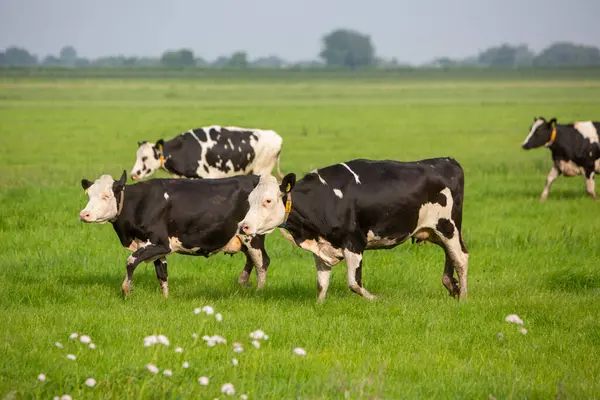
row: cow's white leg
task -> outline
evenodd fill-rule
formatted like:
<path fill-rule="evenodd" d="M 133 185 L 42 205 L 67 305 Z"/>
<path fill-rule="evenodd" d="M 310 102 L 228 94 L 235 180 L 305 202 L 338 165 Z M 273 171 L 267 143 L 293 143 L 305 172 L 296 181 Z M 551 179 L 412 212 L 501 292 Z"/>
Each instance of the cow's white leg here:
<path fill-rule="evenodd" d="M 247 243 L 247 251 L 253 263 L 256 268 L 257 274 L 257 288 L 261 289 L 265 286 L 267 278 L 267 273 L 268 267 L 270 263 L 270 259 L 264 247 L 265 235 L 261 235 L 253 238 Z"/>
<path fill-rule="evenodd" d="M 155 260 L 154 262 L 157 278 L 159 281 L 160 286 L 164 297 L 169 297 L 168 280 L 167 262 L 165 257 L 160 258 Z"/>
<path fill-rule="evenodd" d="M 555 166 L 553 166 L 548 175 L 546 180 L 546 184 L 542 193 L 540 197 L 540 200 L 545 200 L 548 198 L 549 190 L 553 182 L 559 177 L 561 173 L 559 169 Z"/>
<path fill-rule="evenodd" d="M 593 197 L 591 198 L 597 199 L 596 193 L 595 190 L 595 181 L 594 179 L 595 173 L 593 172 L 588 173 L 585 174 L 586 186 L 586 190 L 589 195 Z"/>
<path fill-rule="evenodd" d="M 246 250 L 244 253 L 246 257 L 246 263 L 243 270 L 242 270 L 238 279 L 238 284 L 242 285 L 243 286 L 249 286 L 249 280 L 254 264 L 251 257 L 250 256 Z"/>
<path fill-rule="evenodd" d="M 460 234 L 453 223 L 454 229 L 442 232 L 436 229 L 434 231 L 443 245 L 447 255 L 450 258 L 457 273 L 460 287 L 459 298 L 461 300 L 466 300 L 468 296 L 468 288 L 467 283 L 468 279 L 468 261 L 469 255 L 463 242 Z"/>
<path fill-rule="evenodd" d="M 346 260 L 347 268 L 347 275 L 348 287 L 354 292 L 370 300 L 374 300 L 376 297 L 371 294 L 358 283 L 357 278 L 357 272 L 360 269 L 359 275 L 362 282 L 362 259 L 363 257 L 361 253 L 354 253 L 344 248 L 344 256 Z"/>
<path fill-rule="evenodd" d="M 454 277 L 454 273 L 455 269 L 454 267 L 454 263 L 451 257 L 446 249 L 444 249 L 446 256 L 444 272 L 442 278 L 442 282 L 449 292 L 450 296 L 455 297 L 460 294 L 460 290 L 457 285 L 458 281 Z"/>
<path fill-rule="evenodd" d="M 132 288 L 132 279 L 133 273 L 136 267 L 129 264 L 129 260 L 131 259 L 131 255 L 128 259 L 128 262 L 126 267 L 127 271 L 126 275 L 122 284 L 122 293 L 124 296 L 128 296 L 131 294 Z"/>
<path fill-rule="evenodd" d="M 318 302 L 322 303 L 326 297 L 329 285 L 332 267 L 328 265 L 320 258 L 316 255 L 313 254 L 315 260 L 315 264 L 317 272 Z"/>

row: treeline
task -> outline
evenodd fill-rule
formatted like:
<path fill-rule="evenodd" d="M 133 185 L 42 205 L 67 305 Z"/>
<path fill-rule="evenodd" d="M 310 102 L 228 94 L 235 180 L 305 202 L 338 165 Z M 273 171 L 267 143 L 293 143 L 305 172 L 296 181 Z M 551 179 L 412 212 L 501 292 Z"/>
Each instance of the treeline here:
<path fill-rule="evenodd" d="M 11 47 L 0 53 L 0 66 L 92 67 L 96 68 L 113 67 L 148 67 L 193 68 L 193 67 L 246 69 L 251 68 L 321 68 L 330 67 L 354 69 L 359 68 L 386 68 L 413 67 L 409 64 L 377 56 L 370 36 L 349 29 L 337 29 L 323 36 L 322 41 L 322 49 L 317 59 L 300 62 L 291 62 L 274 55 L 251 60 L 246 52 L 241 51 L 209 61 L 195 54 L 189 49 L 166 50 L 160 57 L 143 57 L 111 56 L 92 59 L 80 57 L 73 46 L 64 46 L 57 55 L 48 55 L 41 59 L 23 48 Z M 600 51 L 597 47 L 581 45 L 565 42 L 551 44 L 536 55 L 526 44 L 513 45 L 504 44 L 486 49 L 478 54 L 464 59 L 454 59 L 447 57 L 441 57 L 423 65 L 429 67 L 502 67 L 506 68 L 529 67 L 589 67 L 600 66 Z"/>

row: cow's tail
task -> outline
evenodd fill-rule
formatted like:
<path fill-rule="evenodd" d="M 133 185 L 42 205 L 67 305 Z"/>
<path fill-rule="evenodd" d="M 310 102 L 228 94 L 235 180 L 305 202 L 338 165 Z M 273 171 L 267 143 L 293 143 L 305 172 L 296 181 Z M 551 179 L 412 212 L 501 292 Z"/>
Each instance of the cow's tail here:
<path fill-rule="evenodd" d="M 280 169 L 280 160 L 281 150 L 280 150 L 277 155 L 277 163 L 276 161 L 277 167 L 277 172 L 281 180 L 284 176 L 282 173 Z"/>

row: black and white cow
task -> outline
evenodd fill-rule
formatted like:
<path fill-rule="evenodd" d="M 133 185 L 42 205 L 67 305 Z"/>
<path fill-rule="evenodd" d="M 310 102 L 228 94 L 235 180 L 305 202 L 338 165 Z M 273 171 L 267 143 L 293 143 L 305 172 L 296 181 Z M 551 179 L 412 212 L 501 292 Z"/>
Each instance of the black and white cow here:
<path fill-rule="evenodd" d="M 194 180 L 182 179 L 154 179 L 126 186 L 127 176 L 125 170 L 120 180 L 115 182 L 110 175 L 103 175 L 93 183 L 83 178 L 81 183 L 89 198 L 89 202 L 80 213 L 80 219 L 87 223 L 112 223 L 122 245 L 133 252 L 128 258 L 126 264 L 127 273 L 121 289 L 126 296 L 130 293 L 133 273 L 140 262 L 153 262 L 163 294 L 168 297 L 167 268 L 166 255 L 176 253 L 208 257 L 221 251 L 228 254 L 243 252 L 246 257 L 246 265 L 239 278 L 239 284 L 247 284 L 253 265 L 257 268 L 257 287 L 262 288 L 266 281 L 267 269 L 270 261 L 264 247 L 264 236 L 258 235 L 252 238 L 238 234 L 238 225 L 249 209 L 248 196 L 259 183 L 259 176 L 240 176 L 221 179 Z M 275 177 L 269 176 L 272 181 L 276 183 Z"/>
<path fill-rule="evenodd" d="M 279 164 L 279 158 L 282 147 L 282 139 L 275 131 L 232 127 L 211 126 L 196 129 L 185 132 L 168 141 L 160 139 L 155 143 L 147 142 L 138 142 L 138 149 L 136 155 L 136 161 L 131 171 L 132 179 L 139 180 L 147 177 L 162 168 L 175 177 L 200 178 L 220 178 L 241 175 L 259 175 L 270 174 L 276 164 L 280 177 Z"/>
<path fill-rule="evenodd" d="M 240 225 L 240 232 L 250 236 L 266 234 L 281 225 L 289 232 L 286 236 L 302 248 L 314 254 L 316 264 L 319 301 L 323 301 L 327 293 L 332 266 L 346 258 L 348 286 L 351 290 L 369 299 L 375 298 L 362 286 L 362 263 L 364 250 L 392 248 L 411 238 L 418 241 L 428 240 L 442 247 L 447 255 L 442 282 L 452 296 L 467 299 L 468 252 L 463 241 L 461 228 L 462 222 L 464 175 L 460 163 L 448 158 L 433 158 L 414 162 L 380 161 L 358 159 L 315 170 L 296 183 L 294 174 L 285 175 L 280 186 L 272 180 L 262 180 L 249 196 L 250 209 Z M 456 268 L 458 281 L 452 276 Z"/>
<path fill-rule="evenodd" d="M 586 182 L 586 192 L 596 200 L 594 173 L 600 173 L 600 151 L 598 133 L 600 129 L 600 122 L 587 121 L 570 124 L 557 124 L 556 117 L 547 122 L 543 117 L 535 117 L 529 133 L 521 146 L 524 150 L 545 146 L 551 150 L 553 165 L 547 177 L 545 186 L 540 198 L 542 200 L 546 200 L 552 183 L 562 174 L 568 177 L 584 175 Z"/>

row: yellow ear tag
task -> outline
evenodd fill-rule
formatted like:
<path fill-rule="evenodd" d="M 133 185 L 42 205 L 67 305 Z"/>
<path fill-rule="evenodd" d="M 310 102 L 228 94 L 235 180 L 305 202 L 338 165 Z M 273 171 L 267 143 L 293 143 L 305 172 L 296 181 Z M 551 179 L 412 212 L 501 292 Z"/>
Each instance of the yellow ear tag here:
<path fill-rule="evenodd" d="M 85 189 L 84 193 L 85 191 L 86 195 L 88 193 L 88 189 Z"/>
<path fill-rule="evenodd" d="M 290 213 L 291 212 L 291 208 L 292 204 L 291 200 L 288 199 L 286 202 L 285 207 L 285 211 L 286 213 Z"/>
<path fill-rule="evenodd" d="M 159 161 L 161 165 L 164 163 L 164 157 L 162 154 L 159 158 Z"/>
<path fill-rule="evenodd" d="M 286 192 L 289 193 L 291 189 L 291 185 L 288 183 L 286 188 Z"/>

